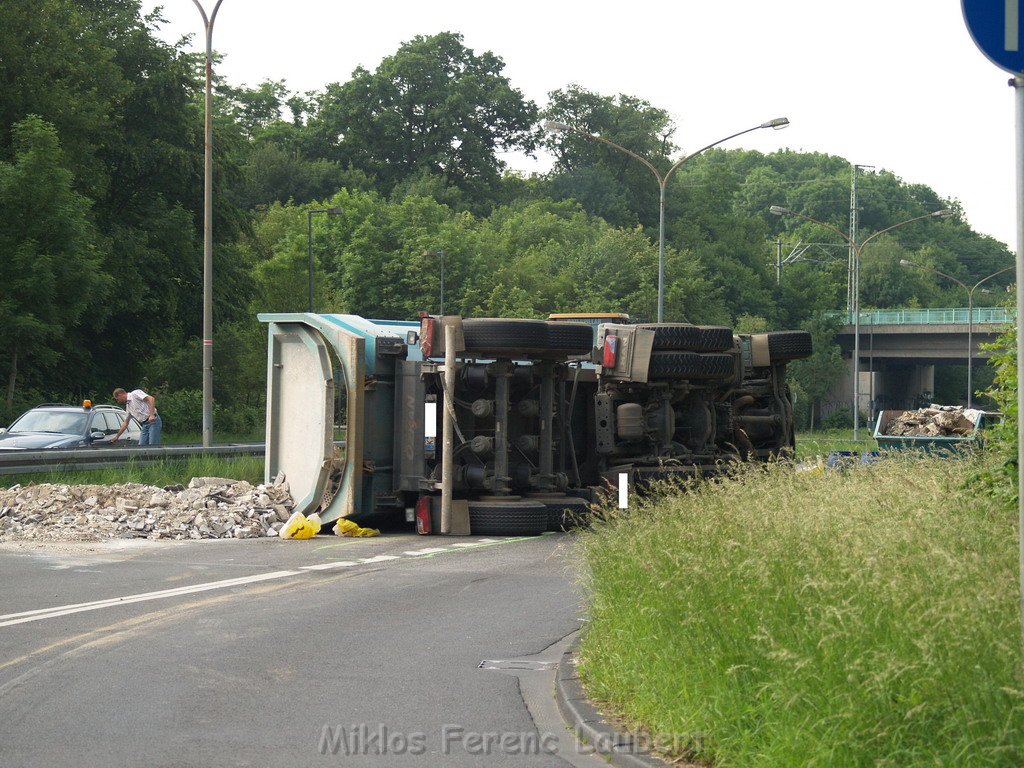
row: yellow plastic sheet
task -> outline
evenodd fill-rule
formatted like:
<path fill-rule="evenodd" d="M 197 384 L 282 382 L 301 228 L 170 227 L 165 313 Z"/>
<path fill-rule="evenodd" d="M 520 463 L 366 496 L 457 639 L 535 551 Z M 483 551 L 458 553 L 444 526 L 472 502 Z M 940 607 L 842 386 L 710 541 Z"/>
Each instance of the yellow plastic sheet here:
<path fill-rule="evenodd" d="M 335 527 L 335 534 L 339 536 L 348 537 L 371 537 L 380 535 L 379 530 L 370 528 L 362 528 L 352 521 L 345 518 L 337 520 Z"/>
<path fill-rule="evenodd" d="M 315 513 L 308 517 L 297 511 L 293 513 L 279 533 L 280 538 L 287 539 L 306 539 L 311 538 L 319 532 L 321 527 L 321 522 L 319 516 Z"/>

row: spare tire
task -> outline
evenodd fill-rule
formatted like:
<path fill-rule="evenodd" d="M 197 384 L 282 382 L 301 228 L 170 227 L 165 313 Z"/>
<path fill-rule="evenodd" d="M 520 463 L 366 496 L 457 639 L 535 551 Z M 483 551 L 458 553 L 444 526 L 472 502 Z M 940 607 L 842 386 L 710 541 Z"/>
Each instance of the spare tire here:
<path fill-rule="evenodd" d="M 636 327 L 655 331 L 653 350 L 675 350 L 701 352 L 717 352 L 729 350 L 733 345 L 733 334 L 731 328 L 719 326 L 701 326 L 689 324 L 669 323 L 651 324 L 638 324 Z"/>
<path fill-rule="evenodd" d="M 525 536 L 542 534 L 546 531 L 548 523 L 547 507 L 543 503 L 516 499 L 501 500 L 469 501 L 470 530 L 472 535 Z"/>
<path fill-rule="evenodd" d="M 798 330 L 794 331 L 779 331 L 767 333 L 768 341 L 769 357 L 772 363 L 784 362 L 808 357 L 813 353 L 811 334 L 805 331 Z"/>
<path fill-rule="evenodd" d="M 649 378 L 658 379 L 724 380 L 735 376 L 735 360 L 733 355 L 721 353 L 707 353 L 654 351 L 651 355 L 649 369 Z"/>

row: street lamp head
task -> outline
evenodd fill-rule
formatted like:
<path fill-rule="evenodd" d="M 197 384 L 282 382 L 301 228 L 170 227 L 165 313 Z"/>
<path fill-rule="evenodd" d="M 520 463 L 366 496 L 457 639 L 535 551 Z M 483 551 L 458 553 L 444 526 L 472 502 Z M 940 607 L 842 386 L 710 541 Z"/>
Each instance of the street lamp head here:
<path fill-rule="evenodd" d="M 933 212 L 929 215 L 932 217 L 939 218 L 948 218 L 953 216 L 955 212 L 950 209 L 944 209 L 937 211 Z"/>
<path fill-rule="evenodd" d="M 899 263 L 901 266 L 909 268 L 918 266 L 910 261 L 906 259 L 901 259 Z"/>
<path fill-rule="evenodd" d="M 341 207 L 332 207 L 325 210 L 328 215 L 343 215 L 345 210 Z"/>
<path fill-rule="evenodd" d="M 789 119 L 785 117 L 780 117 L 763 123 L 758 127 L 763 128 L 772 128 L 778 130 L 788 126 L 790 123 Z"/>
<path fill-rule="evenodd" d="M 569 131 L 571 130 L 568 125 L 557 121 L 547 120 L 543 125 L 543 130 L 547 133 L 559 133 Z"/>
<path fill-rule="evenodd" d="M 770 206 L 769 212 L 774 215 L 782 216 L 787 215 L 794 215 L 794 212 L 789 209 L 776 205 Z"/>

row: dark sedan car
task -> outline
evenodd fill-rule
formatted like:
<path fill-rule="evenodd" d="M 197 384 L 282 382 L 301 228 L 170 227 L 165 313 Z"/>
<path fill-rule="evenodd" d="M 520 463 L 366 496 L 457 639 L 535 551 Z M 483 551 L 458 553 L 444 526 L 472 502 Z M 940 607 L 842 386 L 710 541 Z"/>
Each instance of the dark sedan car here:
<path fill-rule="evenodd" d="M 64 404 L 42 404 L 26 412 L 5 430 L 0 430 L 0 450 L 69 449 L 109 445 L 127 417 L 129 425 L 117 443 L 128 446 L 137 445 L 141 429 L 135 420 L 127 416 L 124 410 L 115 406 L 103 405 L 92 406 L 87 404 L 76 406 Z"/>

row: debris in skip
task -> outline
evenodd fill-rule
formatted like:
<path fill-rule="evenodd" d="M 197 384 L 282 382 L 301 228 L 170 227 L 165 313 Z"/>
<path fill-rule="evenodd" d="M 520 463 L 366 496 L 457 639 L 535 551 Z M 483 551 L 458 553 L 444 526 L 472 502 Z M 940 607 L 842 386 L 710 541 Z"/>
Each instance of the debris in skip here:
<path fill-rule="evenodd" d="M 933 405 L 913 411 L 906 411 L 890 420 L 883 431 L 884 435 L 897 436 L 959 437 L 969 435 L 974 432 L 978 421 L 983 412 L 975 409 L 966 409 L 960 406 Z"/>

